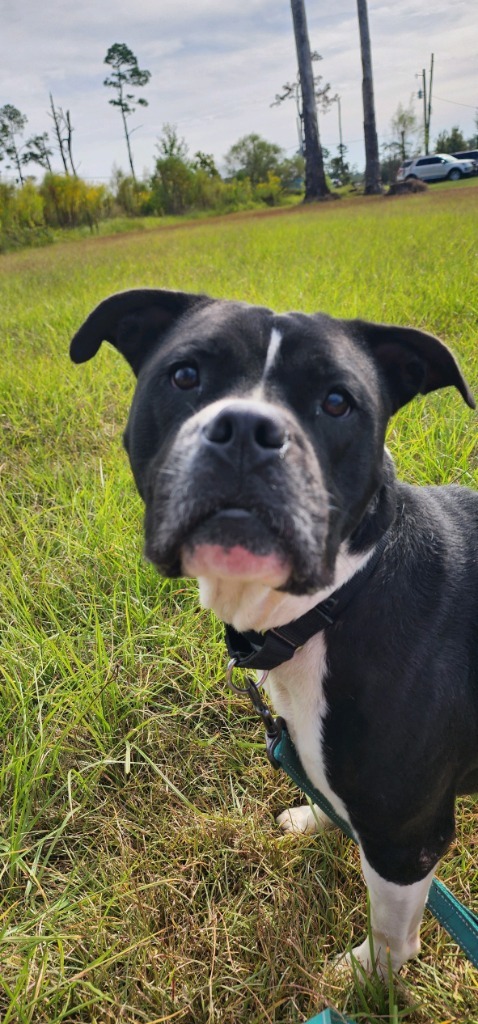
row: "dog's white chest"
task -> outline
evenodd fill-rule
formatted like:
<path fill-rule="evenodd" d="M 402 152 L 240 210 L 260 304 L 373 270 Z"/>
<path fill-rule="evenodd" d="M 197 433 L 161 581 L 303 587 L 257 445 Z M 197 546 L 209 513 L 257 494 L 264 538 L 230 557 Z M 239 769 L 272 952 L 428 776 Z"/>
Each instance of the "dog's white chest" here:
<path fill-rule="evenodd" d="M 323 688 L 323 682 L 327 671 L 326 646 L 323 634 L 317 634 L 296 652 L 292 660 L 271 671 L 265 687 L 273 702 L 275 711 L 286 720 L 289 733 L 295 745 L 305 772 L 311 782 L 330 802 L 339 815 L 349 821 L 345 805 L 333 791 L 327 778 L 323 745 L 323 723 L 327 708 Z"/>

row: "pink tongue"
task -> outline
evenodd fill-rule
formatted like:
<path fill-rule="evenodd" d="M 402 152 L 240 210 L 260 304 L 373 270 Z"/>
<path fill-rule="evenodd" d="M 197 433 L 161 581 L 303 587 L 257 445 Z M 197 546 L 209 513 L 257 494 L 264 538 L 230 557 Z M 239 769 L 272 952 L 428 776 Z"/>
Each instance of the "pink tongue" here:
<path fill-rule="evenodd" d="M 189 576 L 197 577 L 204 576 L 220 576 L 257 580 L 270 586 L 279 586 L 285 582 L 289 574 L 288 563 L 276 554 L 256 555 L 240 545 L 236 545 L 231 548 L 225 548 L 220 545 L 203 543 L 196 546 L 191 550 L 183 549 L 182 564 L 184 572 Z"/>

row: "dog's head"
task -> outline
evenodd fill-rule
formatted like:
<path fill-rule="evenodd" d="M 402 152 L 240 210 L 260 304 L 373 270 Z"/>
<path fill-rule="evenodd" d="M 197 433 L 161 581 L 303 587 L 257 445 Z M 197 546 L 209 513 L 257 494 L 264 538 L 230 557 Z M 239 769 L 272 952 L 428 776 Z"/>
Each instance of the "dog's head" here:
<path fill-rule="evenodd" d="M 179 292 L 148 289 L 115 294 L 100 304 L 90 315 L 71 342 L 71 357 L 76 363 L 90 359 L 107 339 L 126 357 L 138 379 L 124 440 L 137 486 L 145 503 L 146 553 L 163 574 L 257 582 L 262 587 L 299 595 L 311 594 L 332 583 L 340 545 L 358 532 L 363 518 L 382 485 L 384 436 L 389 416 L 416 395 L 454 384 L 472 408 L 474 401 L 451 352 L 433 335 L 411 329 L 300 313 L 276 314 L 269 309 Z"/>

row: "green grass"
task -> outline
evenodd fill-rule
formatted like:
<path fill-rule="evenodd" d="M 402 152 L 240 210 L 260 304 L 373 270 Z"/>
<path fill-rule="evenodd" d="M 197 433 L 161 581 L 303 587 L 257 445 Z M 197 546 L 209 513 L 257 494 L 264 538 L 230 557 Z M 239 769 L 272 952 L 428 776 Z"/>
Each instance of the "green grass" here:
<path fill-rule="evenodd" d="M 346 201 L 264 217 L 248 216 L 137 235 L 86 240 L 0 257 L 0 302 L 2 325 L 0 516 L 4 562 L 0 591 L 3 630 L 0 691 L 1 791 L 0 1017 L 5 1024 L 38 1024 L 178 1021 L 182 1024 L 297 1024 L 330 1003 L 360 1022 L 403 1021 L 418 1024 L 478 1021 L 478 988 L 475 971 L 428 914 L 423 929 L 423 952 L 389 988 L 338 977 L 331 967 L 336 952 L 359 940 L 366 926 L 367 909 L 356 849 L 339 834 L 292 839 L 279 835 L 273 814 L 299 797 L 293 786 L 268 768 L 260 729 L 249 709 L 225 690 L 222 631 L 211 615 L 200 610 L 193 583 L 162 581 L 142 559 L 141 508 L 120 443 L 134 381 L 117 353 L 106 345 L 93 363 L 77 369 L 67 361 L 68 339 L 95 303 L 116 289 L 142 285 L 182 288 L 272 305 L 418 325 L 441 335 L 454 349 L 478 394 L 476 256 L 478 189 L 453 187 L 407 198 Z M 393 422 L 388 440 L 401 474 L 418 483 L 452 481 L 478 486 L 477 422 L 456 393 L 443 393 L 408 407 Z M 478 909 L 475 803 L 460 801 L 456 843 L 442 864 L 439 875 L 469 906 Z"/>

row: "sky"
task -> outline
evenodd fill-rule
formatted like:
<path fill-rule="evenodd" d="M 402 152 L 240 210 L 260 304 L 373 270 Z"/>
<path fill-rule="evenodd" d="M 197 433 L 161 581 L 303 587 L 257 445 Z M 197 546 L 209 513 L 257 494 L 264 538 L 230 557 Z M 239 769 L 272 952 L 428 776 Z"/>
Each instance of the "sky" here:
<path fill-rule="evenodd" d="M 191 155 L 198 150 L 212 154 L 221 170 L 226 152 L 240 137 L 253 132 L 282 147 L 288 157 L 297 151 L 296 109 L 292 100 L 274 108 L 271 104 L 284 83 L 294 79 L 297 66 L 289 0 L 113 0 L 41 0 L 0 0 L 0 106 L 10 102 L 29 118 L 25 137 L 52 129 L 48 112 L 50 91 L 57 105 L 70 112 L 74 130 L 73 153 L 81 177 L 97 182 L 109 182 L 113 165 L 128 171 L 127 155 L 119 111 L 108 103 L 115 93 L 102 85 L 110 69 L 103 63 L 108 49 L 114 42 L 124 43 L 134 52 L 140 68 L 151 71 L 150 84 L 136 92 L 148 100 L 148 107 L 138 107 L 130 122 L 136 175 L 152 172 L 163 123 L 175 124 Z M 440 131 L 458 124 L 467 138 L 476 132 L 475 113 L 478 106 L 478 23 L 475 0 L 368 0 L 377 124 L 380 145 L 391 140 L 390 123 L 399 103 L 406 107 L 413 96 L 417 116 L 422 123 L 423 106 L 417 95 L 423 68 L 429 73 L 431 52 L 435 55 L 431 128 L 432 143 Z M 324 59 L 315 66 L 341 100 L 343 141 L 348 148 L 347 158 L 361 170 L 364 165 L 360 48 L 355 0 L 305 0 L 311 45 Z M 334 156 L 339 142 L 338 107 L 335 103 L 327 114 L 319 114 L 321 142 Z M 60 170 L 58 156 L 53 165 Z"/>

